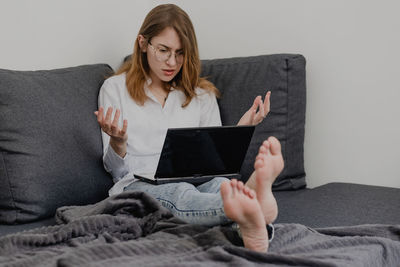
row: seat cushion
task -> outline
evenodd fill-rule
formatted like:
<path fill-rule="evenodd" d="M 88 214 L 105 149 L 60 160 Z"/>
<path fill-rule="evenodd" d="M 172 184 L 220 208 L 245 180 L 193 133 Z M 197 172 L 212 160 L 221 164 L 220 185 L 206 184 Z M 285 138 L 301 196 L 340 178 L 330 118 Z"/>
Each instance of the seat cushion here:
<path fill-rule="evenodd" d="M 279 212 L 277 223 L 299 223 L 313 228 L 322 227 L 347 226 L 365 224 L 400 224 L 400 188 L 395 188 L 346 183 L 330 183 L 311 189 L 305 189 L 294 191 L 283 191 L 274 193 L 278 202 Z"/>
<path fill-rule="evenodd" d="M 12 224 L 29 222 L 52 216 L 55 212 L 56 208 L 65 205 L 76 205 L 93 203 L 105 198 L 112 183 L 110 176 L 106 173 L 102 165 L 102 144 L 100 130 L 93 112 L 97 109 L 97 98 L 98 92 L 106 76 L 111 74 L 112 70 L 108 65 L 96 64 L 55 70 L 33 71 L 24 71 L 0 70 L 0 217 L 0 223 Z"/>
<path fill-rule="evenodd" d="M 221 93 L 219 104 L 222 122 L 225 125 L 235 125 L 241 117 L 252 105 L 256 96 L 260 95 L 264 98 L 267 91 L 271 91 L 271 111 L 264 121 L 257 126 L 241 170 L 242 180 L 246 181 L 254 170 L 254 159 L 262 142 L 270 136 L 275 136 L 280 140 L 285 163 L 284 169 L 274 183 L 274 190 L 286 190 L 304 188 L 306 184 L 304 166 L 304 137 L 306 94 L 305 71 L 305 59 L 302 55 L 288 54 L 274 54 L 274 55 L 208 60 L 202 60 L 202 76 L 213 82 Z"/>
<path fill-rule="evenodd" d="M 56 222 L 54 217 L 50 217 L 50 218 L 45 219 L 29 223 L 22 224 L 8 225 L 0 225 L 0 237 L 6 235 L 20 232 L 37 228 L 43 227 L 56 225 Z"/>

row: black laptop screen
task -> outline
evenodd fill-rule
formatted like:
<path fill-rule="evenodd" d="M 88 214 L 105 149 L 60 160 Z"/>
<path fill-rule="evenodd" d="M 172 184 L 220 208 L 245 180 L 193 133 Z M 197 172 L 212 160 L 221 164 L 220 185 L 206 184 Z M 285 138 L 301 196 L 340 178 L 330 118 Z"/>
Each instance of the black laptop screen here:
<path fill-rule="evenodd" d="M 167 133 L 156 174 L 156 178 L 213 175 L 239 173 L 254 131 L 254 126 L 223 126 L 221 127 L 185 128 L 175 129 L 169 129 Z"/>

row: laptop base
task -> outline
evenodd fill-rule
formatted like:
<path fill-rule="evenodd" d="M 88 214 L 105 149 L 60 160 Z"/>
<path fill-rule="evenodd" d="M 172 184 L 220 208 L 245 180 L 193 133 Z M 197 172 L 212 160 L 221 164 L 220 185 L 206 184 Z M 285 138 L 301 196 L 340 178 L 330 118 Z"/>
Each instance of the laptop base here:
<path fill-rule="evenodd" d="M 142 181 L 149 183 L 158 185 L 159 184 L 173 183 L 184 182 L 190 183 L 195 185 L 199 185 L 206 182 L 211 180 L 216 177 L 224 177 L 230 179 L 236 179 L 240 180 L 241 176 L 240 174 L 229 174 L 213 175 L 194 177 L 184 177 L 162 178 L 156 178 L 152 179 L 147 177 L 140 176 L 135 174 L 134 177 L 139 179 Z"/>

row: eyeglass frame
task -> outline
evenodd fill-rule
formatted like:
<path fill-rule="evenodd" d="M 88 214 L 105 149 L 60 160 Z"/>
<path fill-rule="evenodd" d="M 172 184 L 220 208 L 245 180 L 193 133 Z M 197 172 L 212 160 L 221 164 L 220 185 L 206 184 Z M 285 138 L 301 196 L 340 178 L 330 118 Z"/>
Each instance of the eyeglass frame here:
<path fill-rule="evenodd" d="M 159 49 L 154 47 L 150 41 L 148 41 L 148 43 L 153 50 L 155 54 L 156 58 L 159 62 L 165 62 L 169 60 L 171 58 L 172 54 L 175 54 L 175 60 L 178 64 L 182 64 L 184 59 L 184 54 L 177 54 L 177 53 L 170 50 L 170 48 L 167 49 L 169 56 L 164 60 L 163 60 L 159 58 L 161 57 L 157 56 L 157 51 L 159 51 Z M 182 56 L 182 59 L 180 60 L 179 61 L 177 56 Z"/>

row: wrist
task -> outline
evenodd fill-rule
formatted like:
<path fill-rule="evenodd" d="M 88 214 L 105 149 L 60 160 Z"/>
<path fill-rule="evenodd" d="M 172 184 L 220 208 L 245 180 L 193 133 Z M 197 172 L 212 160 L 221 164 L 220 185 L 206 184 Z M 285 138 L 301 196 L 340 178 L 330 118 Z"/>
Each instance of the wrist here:
<path fill-rule="evenodd" d="M 116 141 L 111 138 L 110 141 L 110 145 L 113 149 L 120 157 L 124 158 L 126 154 L 127 149 L 127 145 L 126 141 L 121 142 L 117 141 Z"/>

